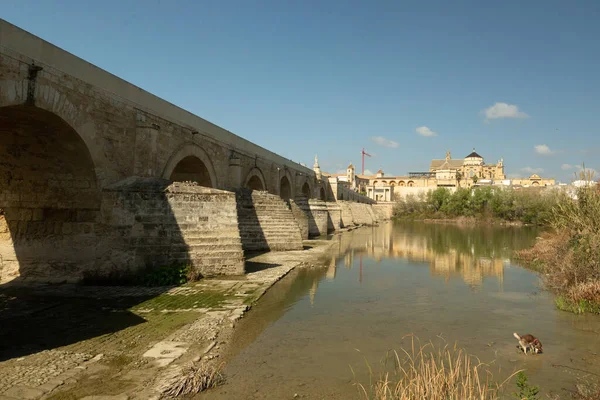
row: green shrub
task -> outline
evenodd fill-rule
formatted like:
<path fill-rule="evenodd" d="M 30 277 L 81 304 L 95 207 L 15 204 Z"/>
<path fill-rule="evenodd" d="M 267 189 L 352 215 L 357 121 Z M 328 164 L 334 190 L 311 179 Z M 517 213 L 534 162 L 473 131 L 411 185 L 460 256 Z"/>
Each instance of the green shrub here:
<path fill-rule="evenodd" d="M 521 221 L 525 223 L 539 225 L 548 224 L 552 216 L 552 208 L 566 196 L 557 191 L 540 188 L 533 188 L 516 190 L 485 186 L 473 188 L 458 188 L 453 192 L 445 188 L 438 188 L 418 196 L 410 195 L 398 201 L 394 210 L 394 216 L 402 218 L 433 218 L 466 217 L 491 218 L 509 221 Z"/>
<path fill-rule="evenodd" d="M 517 374 L 517 379 L 516 384 L 519 390 L 519 393 L 513 393 L 514 397 L 520 400 L 538 400 L 539 388 L 538 386 L 530 386 L 528 383 L 528 379 L 525 373 L 522 371 Z"/>
<path fill-rule="evenodd" d="M 149 268 L 143 273 L 139 274 L 137 281 L 143 286 L 165 286 L 180 285 L 186 283 L 191 270 L 191 266 L 162 266 L 160 267 Z"/>

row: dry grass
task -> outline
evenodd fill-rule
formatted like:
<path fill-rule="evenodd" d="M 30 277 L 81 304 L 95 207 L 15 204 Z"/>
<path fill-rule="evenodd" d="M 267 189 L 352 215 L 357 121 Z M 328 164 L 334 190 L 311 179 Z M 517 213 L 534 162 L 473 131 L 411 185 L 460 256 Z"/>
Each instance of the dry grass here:
<path fill-rule="evenodd" d="M 177 379 L 170 383 L 168 387 L 163 391 L 163 395 L 167 397 L 177 397 L 189 394 L 196 394 L 211 388 L 217 387 L 225 382 L 225 378 L 221 371 L 224 365 L 223 363 L 216 365 L 209 365 L 203 363 L 199 364 L 193 364 L 185 368 L 177 378 Z"/>
<path fill-rule="evenodd" d="M 552 211 L 551 225 L 555 230 L 540 236 L 533 248 L 521 251 L 515 255 L 533 267 L 538 268 L 544 273 L 543 277 L 546 288 L 559 295 L 556 300 L 557 306 L 561 309 L 579 313 L 587 312 L 600 313 L 600 244 L 600 192 L 595 188 L 581 188 L 577 193 L 577 200 L 565 199 L 557 204 Z"/>
<path fill-rule="evenodd" d="M 591 301 L 600 302 L 600 281 L 591 281 L 577 284 L 570 288 L 567 293 L 570 299 L 576 302 L 585 301 Z"/>
<path fill-rule="evenodd" d="M 572 396 L 576 400 L 600 400 L 600 384 L 596 383 L 581 383 L 576 385 L 577 392 Z"/>
<path fill-rule="evenodd" d="M 381 400 L 415 400 L 420 399 L 443 400 L 500 399 L 502 386 L 511 379 L 518 371 L 512 374 L 500 384 L 494 382 L 489 364 L 482 363 L 479 359 L 466 353 L 463 349 L 443 345 L 436 345 L 430 342 L 422 346 L 413 335 L 409 335 L 411 339 L 410 350 L 393 351 L 386 356 L 385 365 L 389 368 L 389 361 L 393 363 L 392 371 L 381 373 L 378 379 L 373 381 L 371 369 L 371 384 L 367 387 L 360 383 L 356 383 L 360 392 L 366 399 Z"/>

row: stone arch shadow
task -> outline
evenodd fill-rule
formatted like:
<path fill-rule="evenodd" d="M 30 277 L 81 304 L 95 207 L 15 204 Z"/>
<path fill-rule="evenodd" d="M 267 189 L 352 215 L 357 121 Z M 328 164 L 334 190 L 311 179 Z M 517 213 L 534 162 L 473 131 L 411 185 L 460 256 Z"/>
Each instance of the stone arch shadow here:
<path fill-rule="evenodd" d="M 264 175 L 261 170 L 257 167 L 253 167 L 247 174 L 244 180 L 244 187 L 251 190 L 263 191 L 267 191 L 268 189 Z"/>
<path fill-rule="evenodd" d="M 89 144 L 74 126 L 59 115 L 44 108 L 27 105 L 0 106 L 0 233 L 0 296 L 10 296 L 16 299 L 0 308 L 0 324 L 11 328 L 0 331 L 0 361 L 62 346 L 114 332 L 143 323 L 144 319 L 130 312 L 129 308 L 159 294 L 160 289 L 129 297 L 102 299 L 84 294 L 90 289 L 73 285 L 61 290 L 52 285 L 41 291 L 39 285 L 28 285 L 33 282 L 79 282 L 91 278 L 105 278 L 105 282 L 113 282 L 121 266 L 127 267 L 126 254 L 112 253 L 113 259 L 103 251 L 110 249 L 116 250 L 113 234 L 124 229 L 106 220 L 103 211 L 105 192 L 98 178 L 98 169 Z M 128 237 L 118 237 L 117 241 L 123 243 Z"/>
<path fill-rule="evenodd" d="M 218 188 L 219 184 L 212 161 L 203 149 L 197 143 L 186 143 L 173 153 L 169 159 L 163 170 L 162 177 L 172 181 L 192 181 L 201 186 L 214 188 Z"/>
<path fill-rule="evenodd" d="M 262 171 L 257 167 L 252 167 L 243 180 L 243 187 L 236 190 L 236 197 L 237 217 L 239 225 L 241 242 L 246 254 L 250 254 L 254 255 L 267 252 L 269 251 L 267 238 L 265 233 L 261 226 L 260 220 L 256 208 L 257 207 L 254 191 L 262 192 L 267 190 L 266 182 Z M 264 247 L 258 251 L 259 247 Z"/>
<path fill-rule="evenodd" d="M 0 156 L 3 161 L 0 167 L 0 282 L 6 282 L 14 278 L 34 280 L 68 281 L 77 280 L 77 274 L 92 270 L 96 264 L 96 250 L 97 236 L 94 228 L 99 219 L 102 200 L 101 189 L 97 178 L 95 165 L 87 145 L 77 131 L 61 117 L 51 112 L 32 106 L 8 106 L 0 108 Z"/>
<path fill-rule="evenodd" d="M 283 200 L 288 201 L 294 198 L 295 194 L 294 185 L 294 181 L 289 171 L 284 169 L 284 173 L 279 177 L 278 186 L 278 191 L 279 195 Z"/>

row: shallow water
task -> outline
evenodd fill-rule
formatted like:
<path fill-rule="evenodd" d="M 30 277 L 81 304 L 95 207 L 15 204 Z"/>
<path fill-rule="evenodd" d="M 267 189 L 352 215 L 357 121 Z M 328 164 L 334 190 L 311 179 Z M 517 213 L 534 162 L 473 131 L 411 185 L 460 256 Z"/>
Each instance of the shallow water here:
<path fill-rule="evenodd" d="M 510 258 L 513 250 L 529 247 L 539 232 L 532 227 L 462 227 L 450 224 L 388 223 L 378 227 L 364 228 L 333 237 L 336 244 L 328 267 L 296 270 L 275 285 L 238 324 L 225 370 L 229 383 L 198 397 L 209 399 L 292 399 L 296 393 L 300 398 L 319 399 L 359 399 L 355 380 L 368 384 L 367 361 L 376 372 L 387 351 L 406 345 L 405 334 L 416 334 L 422 342 L 443 339 L 451 344 L 456 343 L 485 362 L 494 362 L 498 379 L 503 379 L 517 369 L 526 369 L 530 384 L 540 385 L 543 395 L 553 393 L 567 399 L 579 380 L 600 379 L 600 316 L 578 316 L 556 310 L 550 295 L 540 290 L 539 277 L 534 273 L 520 267 Z M 525 356 L 517 350 L 513 332 L 534 334 L 543 342 L 544 354 Z M 517 388 L 512 381 L 506 392 L 507 398 Z"/>

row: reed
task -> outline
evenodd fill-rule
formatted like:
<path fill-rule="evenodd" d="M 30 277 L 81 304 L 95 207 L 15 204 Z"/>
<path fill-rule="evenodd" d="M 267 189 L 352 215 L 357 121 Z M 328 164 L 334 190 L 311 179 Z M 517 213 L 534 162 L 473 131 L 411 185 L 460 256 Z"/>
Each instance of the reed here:
<path fill-rule="evenodd" d="M 211 388 L 221 385 L 225 382 L 225 378 L 222 373 L 223 363 L 215 365 L 213 364 L 199 363 L 201 364 L 193 364 L 185 367 L 181 374 L 166 387 L 163 392 L 163 397 L 173 398 L 186 395 L 199 393 Z"/>
<path fill-rule="evenodd" d="M 510 379 L 520 371 L 516 371 L 499 384 L 494 380 L 490 365 L 482 362 L 474 356 L 467 354 L 464 349 L 446 344 L 435 344 L 431 342 L 421 345 L 418 339 L 412 335 L 408 335 L 411 339 L 409 350 L 389 351 L 383 363 L 385 372 L 380 373 L 378 377 L 374 377 L 372 370 L 369 365 L 370 377 L 370 383 L 366 385 L 355 381 L 359 391 L 365 399 L 380 400 L 414 400 L 419 399 L 442 400 L 469 400 L 473 399 L 488 400 L 500 398 L 503 387 Z"/>

